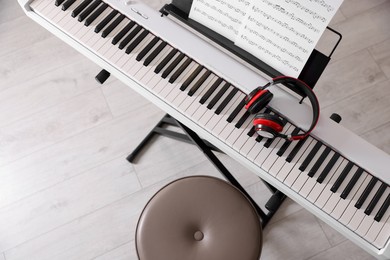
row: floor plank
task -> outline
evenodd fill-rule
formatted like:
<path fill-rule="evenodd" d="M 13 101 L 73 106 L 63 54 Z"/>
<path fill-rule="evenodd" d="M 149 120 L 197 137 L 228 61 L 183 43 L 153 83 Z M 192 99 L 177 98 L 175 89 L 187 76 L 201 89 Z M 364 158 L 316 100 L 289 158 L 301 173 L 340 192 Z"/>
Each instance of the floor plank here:
<path fill-rule="evenodd" d="M 34 114 L 59 104 L 66 102 L 86 92 L 100 88 L 93 78 L 98 68 L 96 65 L 85 59 L 83 59 L 77 62 L 74 62 L 62 67 L 25 81 L 13 87 L 3 90 L 0 94 L 0 120 L 0 126 L 6 126 L 17 121 L 21 120 Z"/>
<path fill-rule="evenodd" d="M 370 52 L 373 56 L 375 60 L 386 75 L 390 80 L 390 38 L 389 38 L 383 42 L 376 45 L 370 47 L 369 50 Z"/>
<path fill-rule="evenodd" d="M 133 119 L 141 112 L 136 110 L 123 116 L 63 141 L 47 148 L 34 153 L 12 163 L 0 168 L 0 189 L 2 192 L 0 199 L 0 208 L 11 203 L 13 203 L 34 193 L 58 183 L 107 161 L 109 161 L 120 156 L 125 156 L 139 141 L 143 137 L 145 129 L 151 128 L 153 123 L 159 119 L 161 112 L 153 106 L 147 108 L 143 108 L 142 113 L 145 120 L 137 123 Z"/>
<path fill-rule="evenodd" d="M 112 119 L 112 116 L 100 89 L 96 89 L 76 97 L 65 103 L 37 113 L 11 124 L 2 127 L 0 133 L 0 141 L 1 145 L 0 150 L 0 167 L 23 157 L 41 149 L 43 149 L 77 134 L 97 126 Z M 73 113 L 76 109 L 79 113 Z"/>
<path fill-rule="evenodd" d="M 0 251 L 4 251 L 8 249 L 13 248 L 25 242 L 35 238 L 63 225 L 89 214 L 114 202 L 124 198 L 141 189 L 138 179 L 132 167 L 122 156 L 115 159 L 51 187 L 10 205 L 0 209 L 0 223 L 7 223 L 7 225 L 0 225 Z"/>
<path fill-rule="evenodd" d="M 337 103 L 345 103 L 344 99 L 353 95 L 363 90 L 372 89 L 372 87 L 379 83 L 387 80 L 386 76 L 367 50 L 362 50 L 341 60 L 336 61 L 327 68 L 315 88 L 316 93 L 319 99 L 320 105 L 322 109 L 329 107 Z M 360 64 L 359 66 L 355 66 L 355 64 Z"/>
<path fill-rule="evenodd" d="M 50 35 L 50 37 L 41 41 L 33 43 L 27 41 L 24 48 L 18 50 L 7 54 L 1 57 L 2 61 L 0 64 L 0 76 L 2 79 L 2 83 L 0 86 L 0 92 L 6 89 L 25 82 L 46 73 L 50 70 L 54 70 L 73 63 L 84 58 L 73 49 L 68 47 L 56 37 Z M 52 46 L 49 49 L 48 46 Z"/>
<path fill-rule="evenodd" d="M 343 35 L 343 39 L 334 54 L 333 59 L 338 60 L 346 57 L 354 53 L 384 41 L 390 37 L 390 28 L 388 25 L 390 22 L 390 1 L 385 1 L 385 2 L 358 15 L 353 16 L 346 20 L 331 26 Z M 333 42 L 329 42 L 330 46 Z M 328 44 L 326 41 L 324 44 Z"/>
<path fill-rule="evenodd" d="M 48 38 L 52 36 L 48 31 L 44 30 L 41 26 L 34 22 L 32 23 L 28 17 L 23 14 L 17 18 L 9 20 L 4 20 L 4 22 L 0 22 L 0 35 L 7 35 L 7 37 L 0 37 L 0 46 L 7 46 L 7 48 L 0 48 L 0 57 L 9 53 L 14 52 L 26 46 L 26 43 L 30 44 L 38 42 Z M 23 37 L 24 39 L 23 41 L 19 40 Z M 23 30 L 23 35 L 20 35 Z"/>
<path fill-rule="evenodd" d="M 340 102 L 322 110 L 322 115 L 329 116 L 336 111 L 343 117 L 342 123 L 345 127 L 357 134 L 363 134 L 363 133 L 381 126 L 385 123 L 390 121 L 390 107 L 389 103 L 390 97 L 390 80 L 377 84 L 368 89 L 362 91 L 356 94 L 346 98 Z M 381 118 L 377 118 L 379 114 Z"/>

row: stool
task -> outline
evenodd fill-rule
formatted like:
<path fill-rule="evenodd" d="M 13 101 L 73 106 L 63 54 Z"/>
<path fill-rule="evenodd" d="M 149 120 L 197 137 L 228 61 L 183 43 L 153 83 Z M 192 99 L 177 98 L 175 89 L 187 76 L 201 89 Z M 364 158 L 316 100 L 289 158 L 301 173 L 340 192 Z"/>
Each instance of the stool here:
<path fill-rule="evenodd" d="M 230 184 L 215 177 L 203 176 L 193 176 L 179 179 L 170 183 L 158 191 L 149 201 L 142 212 L 138 222 L 136 233 L 136 247 L 138 256 L 140 260 L 226 260 L 259 260 L 262 246 L 262 230 L 260 220 L 254 208 L 247 198 L 236 188 Z"/>

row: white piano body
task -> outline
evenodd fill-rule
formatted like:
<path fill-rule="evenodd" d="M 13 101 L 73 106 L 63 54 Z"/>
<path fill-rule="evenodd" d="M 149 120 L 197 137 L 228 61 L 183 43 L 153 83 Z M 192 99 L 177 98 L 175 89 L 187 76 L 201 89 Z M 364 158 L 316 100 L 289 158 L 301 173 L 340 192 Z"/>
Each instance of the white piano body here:
<path fill-rule="evenodd" d="M 390 219 L 385 220 L 381 229 L 385 230 L 385 242 L 379 247 L 365 238 L 359 235 L 298 193 L 274 176 L 260 167 L 256 162 L 241 154 L 240 149 L 235 149 L 210 131 L 175 105 L 162 98 L 145 84 L 145 80 L 131 75 L 120 66 L 114 64 L 94 50 L 87 46 L 79 39 L 53 22 L 43 14 L 45 8 L 62 9 L 54 5 L 54 0 L 18 0 L 24 11 L 29 17 L 93 61 L 130 87 L 171 115 L 224 152 L 250 169 L 260 177 L 278 189 L 354 242 L 362 248 L 379 259 L 390 259 L 390 250 L 388 238 L 390 237 Z M 254 71 L 248 68 L 209 43 L 166 17 L 162 17 L 160 13 L 137 1 L 121 0 L 104 0 L 108 5 L 145 28 L 168 43 L 171 47 L 175 48 L 206 68 L 238 88 L 244 93 L 248 93 L 257 86 L 265 84 L 268 80 Z M 311 135 L 336 151 L 349 161 L 354 163 L 386 184 L 390 184 L 390 156 L 362 139 L 340 125 L 325 117 L 321 117 L 316 128 Z M 270 106 L 294 124 L 308 130 L 312 111 L 306 104 L 299 104 L 298 99 L 277 86 L 273 86 L 271 90 L 275 96 Z M 78 20 L 69 16 L 76 24 Z M 110 35 L 105 41 L 110 43 Z"/>

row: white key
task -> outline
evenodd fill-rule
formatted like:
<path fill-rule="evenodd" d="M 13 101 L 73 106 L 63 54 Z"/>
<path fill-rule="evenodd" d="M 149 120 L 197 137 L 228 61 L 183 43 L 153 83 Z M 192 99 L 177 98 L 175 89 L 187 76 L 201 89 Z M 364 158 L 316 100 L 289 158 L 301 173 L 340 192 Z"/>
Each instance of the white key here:
<path fill-rule="evenodd" d="M 390 188 L 387 187 L 385 191 L 382 195 L 378 202 L 373 209 L 370 215 L 365 215 L 357 230 L 356 231 L 357 234 L 361 236 L 365 236 L 370 228 L 374 224 L 375 220 L 374 221 L 375 216 L 379 209 L 385 201 L 390 192 Z"/>
<path fill-rule="evenodd" d="M 178 107 L 177 109 L 182 112 L 183 112 L 187 111 L 188 107 L 192 104 L 196 97 L 197 96 L 190 96 L 189 93 L 196 83 L 204 76 L 207 71 L 208 70 L 203 68 L 200 72 L 188 86 L 183 92 L 185 95 L 185 103 L 184 101 L 183 103 L 184 99 Z M 205 83 L 203 82 L 201 86 L 200 87 Z M 200 91 L 200 89 L 196 90 L 199 91 Z"/>
<path fill-rule="evenodd" d="M 306 142 L 310 141 L 310 144 L 306 150 L 305 150 L 303 155 L 301 156 L 297 162 L 293 167 L 284 180 L 283 183 L 289 187 L 291 187 L 295 181 L 299 176 L 300 172 L 299 168 L 314 146 L 317 142 L 315 139 L 314 141 L 312 137 L 308 137 L 308 139 Z"/>
<path fill-rule="evenodd" d="M 181 86 L 186 80 L 193 72 L 196 69 L 197 65 L 196 63 L 192 61 L 185 69 L 176 80 L 174 83 L 170 83 L 173 87 L 173 88 L 166 97 L 166 100 L 171 103 L 175 100 L 176 97 L 182 93 L 182 92 L 180 89 Z M 175 70 L 179 69 L 181 65 L 177 67 L 176 68 Z M 180 104 L 175 104 L 175 106 L 178 105 Z M 164 95 L 162 91 L 162 95 Z"/>
<path fill-rule="evenodd" d="M 390 216 L 390 211 L 388 208 L 385 213 L 382 217 L 380 221 L 374 221 L 372 225 L 369 230 L 365 236 L 366 239 L 371 242 L 374 242 L 378 236 L 380 234 L 381 230 L 386 229 L 386 226 L 390 220 L 389 218 Z M 389 236 L 390 232 L 388 232 L 387 234 L 387 238 Z M 385 193 L 384 196 L 386 196 Z"/>
<path fill-rule="evenodd" d="M 255 141 L 254 143 L 255 143 L 251 150 L 249 152 L 246 156 L 249 160 L 253 162 L 260 152 L 264 149 L 267 149 L 264 146 L 265 142 L 269 139 L 265 138 L 262 138 L 260 142 Z"/>
<path fill-rule="evenodd" d="M 343 214 L 347 210 L 348 206 L 358 192 L 367 177 L 367 174 L 363 172 L 348 195 L 345 199 L 340 198 L 337 204 L 331 214 L 331 216 L 335 218 L 336 219 L 340 219 Z M 351 172 L 352 176 L 356 173 L 356 168 L 354 171 L 354 167 L 353 167 Z M 343 190 L 341 190 L 337 192 L 341 197 Z"/>
<path fill-rule="evenodd" d="M 368 174 L 365 171 L 363 174 L 364 178 L 364 180 L 361 185 L 358 191 L 354 194 L 353 198 L 349 201 L 349 203 L 339 220 L 342 224 L 347 225 L 351 220 L 354 215 L 358 209 L 355 206 L 356 203 L 360 197 L 363 192 L 365 188 L 369 183 L 372 177 Z"/>
<path fill-rule="evenodd" d="M 208 131 L 212 132 L 214 128 L 221 120 L 221 116 L 220 116 L 214 113 L 218 107 L 229 94 L 229 93 L 233 88 L 234 87 L 230 86 L 229 87 L 218 100 L 214 105 L 212 108 L 208 105 L 209 111 L 206 112 L 204 116 L 208 117 L 210 116 L 209 120 L 204 125 L 204 126 Z M 220 89 L 217 89 L 215 94 L 213 98 L 211 98 L 209 103 L 210 105 L 210 102 L 215 102 L 215 98 L 218 97 L 218 92 L 220 92 L 222 88 L 218 88 Z M 224 137 L 223 139 L 220 133 L 219 135 L 219 139 L 224 140 Z M 203 122 L 202 117 L 199 122 Z"/>
<path fill-rule="evenodd" d="M 226 140 L 226 143 L 233 147 L 233 144 L 236 143 L 237 139 L 241 136 L 246 136 L 250 129 L 253 124 L 252 122 L 253 122 L 254 115 L 252 115 L 250 114 L 241 126 L 242 127 L 238 128 L 234 127 L 232 132 L 230 134 Z"/>
<path fill-rule="evenodd" d="M 202 85 L 195 95 L 195 98 L 191 105 L 186 109 L 186 114 L 192 117 L 195 112 L 199 109 L 203 109 L 204 113 L 207 109 L 206 106 L 204 106 L 199 102 L 201 98 L 207 91 L 216 80 L 217 78 L 218 77 L 213 74 L 211 74 L 208 78 Z"/>
<path fill-rule="evenodd" d="M 128 23 L 130 21 L 126 18 L 124 18 L 105 38 L 101 37 L 93 46 L 93 49 L 98 50 L 96 51 L 100 54 L 106 53 L 107 49 L 108 50 L 112 45 L 113 47 L 112 40 Z"/>
<path fill-rule="evenodd" d="M 284 182 L 295 165 L 300 161 L 302 157 L 306 152 L 309 147 L 313 147 L 311 146 L 313 139 L 311 138 L 307 138 L 295 156 L 291 161 L 292 162 L 287 162 L 284 158 L 282 161 L 278 161 L 277 165 L 276 162 L 271 169 L 271 170 L 275 172 L 276 176 L 277 179 L 283 182 Z M 289 153 L 286 153 L 286 159 L 289 155 Z"/>
<path fill-rule="evenodd" d="M 338 215 L 339 212 L 334 210 L 336 206 L 341 199 L 341 195 L 344 190 L 352 178 L 358 168 L 357 166 L 353 166 L 351 170 L 348 173 L 346 177 L 339 187 L 336 192 L 333 193 L 327 202 L 323 209 L 326 213 L 331 214 L 334 218 L 338 219 L 340 216 L 342 212 Z"/>
<path fill-rule="evenodd" d="M 310 194 L 312 190 L 316 185 L 318 183 L 317 180 L 319 176 L 322 172 L 331 159 L 334 154 L 333 150 L 332 152 L 331 150 L 328 155 L 322 163 L 320 167 L 318 169 L 316 173 L 313 177 L 309 177 L 304 185 L 299 192 L 301 196 L 306 197 Z"/>
<path fill-rule="evenodd" d="M 273 150 L 267 157 L 264 161 L 262 165 L 262 167 L 265 171 L 269 172 L 271 168 L 278 158 L 281 158 L 277 154 L 280 149 L 287 140 L 285 139 L 280 139 L 280 140 Z M 295 127 L 289 123 L 287 123 L 285 127 L 287 130 L 286 135 L 289 135 L 294 131 Z"/>
<path fill-rule="evenodd" d="M 126 63 L 123 65 L 122 70 L 126 72 L 126 74 L 130 75 L 132 76 L 136 74 L 142 65 L 136 59 L 137 55 L 141 52 L 154 37 L 154 35 L 150 34 L 148 34 L 129 54 L 124 53 L 124 58 L 127 59 Z"/>
<path fill-rule="evenodd" d="M 157 75 L 156 73 L 151 80 L 153 84 L 150 84 L 154 86 L 152 89 L 156 94 L 160 95 L 159 93 L 163 91 L 165 89 L 165 92 L 167 92 L 171 90 L 171 85 L 169 82 L 169 78 L 172 74 L 173 72 L 170 73 L 166 78 L 162 78 L 162 74 L 167 67 L 181 54 L 178 51 Z M 168 89 L 166 89 L 164 88 L 168 87 Z M 167 56 L 169 54 L 168 52 Z"/>
<path fill-rule="evenodd" d="M 362 205 L 360 209 L 356 211 L 350 222 L 348 223 L 348 227 L 352 230 L 354 231 L 357 230 L 360 225 L 362 221 L 366 215 L 364 212 L 367 207 L 371 201 L 374 196 L 376 192 L 379 188 L 382 182 L 378 181 L 377 182 L 367 198 L 366 199 L 364 203 Z"/>
<path fill-rule="evenodd" d="M 151 79 L 155 77 L 160 77 L 154 71 L 157 66 L 169 52 L 171 48 L 170 46 L 166 46 L 153 60 L 148 66 L 143 66 L 143 68 L 138 71 L 135 78 L 139 78 L 141 83 L 145 84 L 149 89 L 153 88 L 155 86 L 152 84 L 148 84 L 151 80 Z"/>
<path fill-rule="evenodd" d="M 306 198 L 307 198 L 307 200 L 313 203 L 315 203 L 318 198 L 322 193 L 328 186 L 329 182 L 333 177 L 335 173 L 340 165 L 342 163 L 343 159 L 340 155 L 322 182 L 317 182 Z M 333 157 L 334 156 L 338 156 L 333 151 L 331 152 L 332 156 L 331 161 Z M 320 173 L 319 178 L 323 172 L 323 169 Z M 324 165 L 324 170 L 327 166 L 328 165 Z"/>
<path fill-rule="evenodd" d="M 300 191 L 301 189 L 310 177 L 309 178 L 308 174 L 310 170 L 318 160 L 322 153 L 325 149 L 325 147 L 326 146 L 322 145 L 311 161 L 308 165 L 305 170 L 298 173 L 298 177 L 293 184 L 292 187 L 293 190 L 300 193 Z M 296 170 L 300 171 L 299 168 L 295 168 L 294 170 Z M 305 194 L 301 196 L 305 196 L 304 197 L 308 194 Z"/>
<path fill-rule="evenodd" d="M 240 152 L 242 155 L 246 157 L 255 145 L 256 144 L 257 144 L 256 140 L 255 140 L 257 136 L 255 133 L 254 136 L 250 137 L 244 144 L 240 150 Z"/>
<path fill-rule="evenodd" d="M 254 115 L 251 115 L 248 119 L 245 126 L 241 132 L 241 133 L 238 138 L 233 144 L 232 146 L 235 150 L 240 151 L 243 146 L 248 140 L 252 138 L 253 137 L 248 136 L 248 132 L 253 128 L 253 119 Z"/>
<path fill-rule="evenodd" d="M 316 205 L 321 208 L 323 208 L 327 202 L 330 197 L 331 197 L 333 193 L 331 190 L 331 188 L 335 182 L 342 171 L 345 167 L 347 165 L 348 161 L 343 158 L 343 160 L 332 176 L 329 181 L 324 188 L 320 195 L 315 202 L 315 206 Z"/>
<path fill-rule="evenodd" d="M 232 99 L 227 106 L 227 110 L 221 115 L 220 114 L 220 119 L 218 123 L 213 127 L 212 132 L 215 136 L 220 136 L 221 132 L 226 131 L 227 131 L 231 132 L 234 127 L 234 125 L 233 124 L 228 122 L 227 119 L 234 110 L 239 104 L 243 98 L 243 94 L 239 92 L 232 98 Z"/>
<path fill-rule="evenodd" d="M 279 145 L 279 143 L 282 143 L 286 140 L 278 137 L 276 137 L 272 142 L 272 144 L 267 148 L 268 147 L 264 147 L 255 159 L 254 162 L 255 163 L 259 166 L 261 167 L 263 163 L 268 157 L 275 148 L 276 147 L 280 146 Z M 284 126 L 282 134 L 286 134 L 289 130 L 291 127 L 291 125 Z M 277 149 L 279 148 L 276 148 Z"/>
<path fill-rule="evenodd" d="M 183 85 L 181 84 L 176 87 L 178 88 L 174 89 L 177 91 L 177 95 L 172 100 L 168 99 L 174 105 L 178 111 L 183 112 L 184 112 L 184 109 L 179 105 L 182 105 L 183 102 L 186 103 L 188 99 L 190 104 L 192 98 L 186 94 L 188 93 L 179 89 Z M 182 72 L 186 74 L 186 76 L 183 81 L 185 82 L 186 79 L 191 76 L 191 74 L 195 71 L 198 66 L 199 65 L 195 63 L 190 70 L 188 67 L 188 73 L 185 72 L 187 71 Z M 189 68 L 191 66 L 190 64 Z"/>
<path fill-rule="evenodd" d="M 390 229 L 390 217 L 389 217 L 384 225 L 380 231 L 378 235 L 373 243 L 375 246 L 379 248 L 383 248 L 389 239 Z"/>

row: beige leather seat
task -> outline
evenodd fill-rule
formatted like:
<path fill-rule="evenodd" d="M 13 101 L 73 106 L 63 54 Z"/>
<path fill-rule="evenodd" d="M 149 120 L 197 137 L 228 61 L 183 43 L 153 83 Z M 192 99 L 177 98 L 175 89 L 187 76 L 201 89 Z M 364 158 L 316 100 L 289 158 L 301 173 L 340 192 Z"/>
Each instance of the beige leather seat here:
<path fill-rule="evenodd" d="M 143 210 L 138 223 L 136 233 L 136 248 L 140 260 L 253 260 L 260 259 L 262 244 L 262 232 L 260 220 L 253 206 L 240 191 L 225 181 L 213 177 L 203 176 L 194 176 L 180 179 L 168 184 L 154 195 Z"/>

